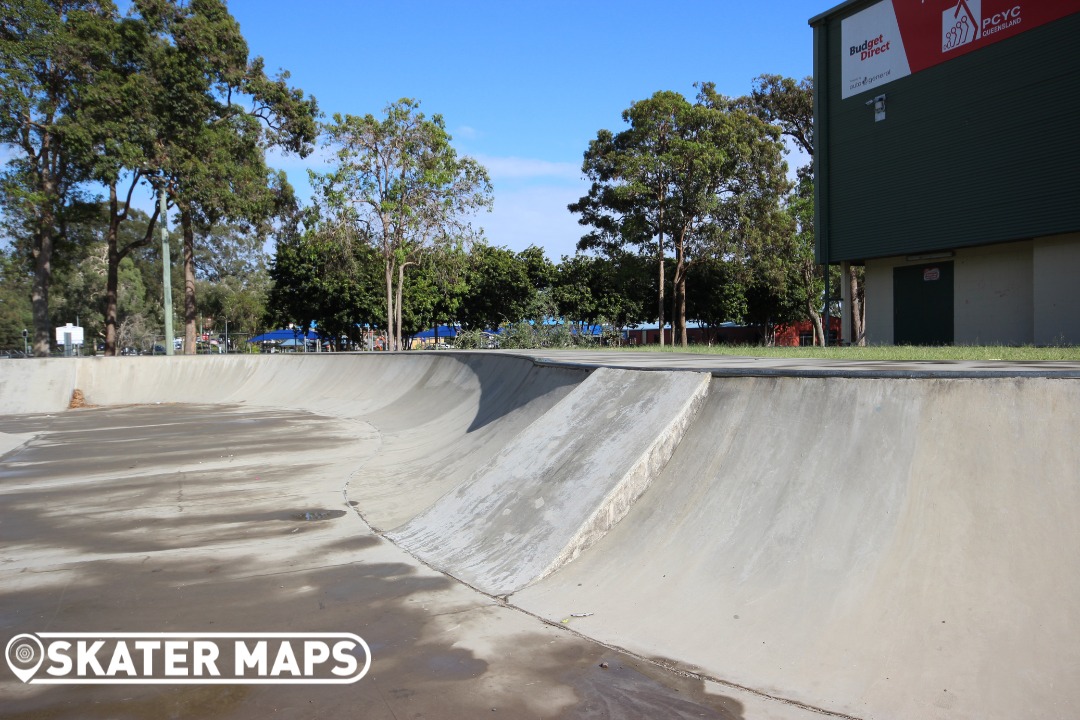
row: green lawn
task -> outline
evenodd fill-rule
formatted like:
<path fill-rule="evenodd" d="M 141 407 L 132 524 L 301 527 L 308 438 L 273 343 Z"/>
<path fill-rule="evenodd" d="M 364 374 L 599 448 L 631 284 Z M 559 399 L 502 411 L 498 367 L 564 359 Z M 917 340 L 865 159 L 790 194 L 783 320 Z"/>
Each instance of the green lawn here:
<path fill-rule="evenodd" d="M 880 360 L 887 361 L 959 361 L 963 360 L 990 361 L 994 360 L 1019 362 L 1036 361 L 1063 361 L 1080 362 L 1080 346 L 1046 347 L 1022 346 L 947 346 L 939 347 L 903 346 L 834 347 L 780 347 L 715 345 L 711 346 L 691 345 L 687 348 L 667 346 L 648 345 L 620 348 L 624 350 L 659 352 L 687 352 L 691 353 L 790 359 Z"/>

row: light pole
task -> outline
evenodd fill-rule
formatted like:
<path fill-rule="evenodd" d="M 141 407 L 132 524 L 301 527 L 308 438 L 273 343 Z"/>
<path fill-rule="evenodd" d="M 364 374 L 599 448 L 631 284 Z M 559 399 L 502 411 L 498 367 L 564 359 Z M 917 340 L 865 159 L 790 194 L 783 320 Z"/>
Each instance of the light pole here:
<path fill-rule="evenodd" d="M 163 277 L 163 296 L 165 331 L 166 338 L 165 347 L 165 355 L 170 356 L 174 355 L 173 332 L 171 273 L 171 257 L 167 224 L 167 201 L 164 186 L 159 190 L 159 198 L 161 231 Z"/>

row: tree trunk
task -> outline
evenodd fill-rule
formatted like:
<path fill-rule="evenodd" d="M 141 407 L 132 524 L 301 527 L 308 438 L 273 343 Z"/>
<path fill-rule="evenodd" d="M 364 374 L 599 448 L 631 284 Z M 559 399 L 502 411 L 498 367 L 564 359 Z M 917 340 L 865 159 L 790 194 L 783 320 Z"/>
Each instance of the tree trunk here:
<path fill-rule="evenodd" d="M 669 315 L 672 326 L 671 346 L 675 346 L 678 331 L 677 324 L 677 312 L 676 297 L 677 293 L 676 281 L 673 276 L 673 292 L 670 298 L 670 302 Z"/>
<path fill-rule="evenodd" d="M 686 290 L 685 279 L 684 277 L 676 293 L 678 309 L 678 318 L 680 333 L 680 340 L 682 347 L 688 348 L 688 335 L 686 319 Z"/>
<path fill-rule="evenodd" d="M 863 293 L 864 289 L 860 284 L 856 266 L 850 266 L 848 280 L 850 288 L 852 333 L 851 337 L 853 345 L 862 346 L 866 345 L 865 332 L 865 306 Z"/>
<path fill-rule="evenodd" d="M 184 284 L 184 307 L 185 329 L 184 355 L 196 355 L 196 312 L 193 223 L 189 209 L 181 209 L 181 221 L 183 236 Z"/>
<path fill-rule="evenodd" d="M 105 356 L 115 356 L 119 354 L 118 341 L 118 265 L 135 247 L 145 246 L 150 243 L 160 210 L 157 203 L 148 223 L 145 235 L 141 240 L 135 241 L 123 248 L 119 248 L 119 227 L 127 218 L 133 192 L 141 177 L 140 173 L 135 173 L 128 190 L 123 212 L 120 211 L 115 184 L 110 185 L 109 226 L 106 237 L 108 253 L 107 279 L 104 314 L 105 326 Z"/>
<path fill-rule="evenodd" d="M 405 263 L 401 263 L 398 268 L 398 280 L 396 298 L 396 331 L 394 347 L 395 350 L 403 350 L 402 323 L 403 288 Z"/>
<path fill-rule="evenodd" d="M 46 204 L 46 209 L 42 214 L 39 226 L 36 230 L 35 246 L 32 253 L 34 261 L 34 276 L 31 293 L 33 321 L 34 327 L 33 352 L 36 357 L 48 357 L 50 349 L 51 326 L 48 305 L 48 293 L 51 280 L 51 257 L 54 245 L 53 229 L 54 217 L 52 210 Z"/>
<path fill-rule="evenodd" d="M 808 298 L 806 307 L 808 315 L 812 322 L 814 334 L 813 342 L 815 346 L 824 346 L 825 342 L 825 336 L 823 331 L 821 315 L 816 309 L 814 301 Z"/>
<path fill-rule="evenodd" d="M 118 268 L 121 258 L 118 248 L 118 232 L 120 223 L 122 219 L 118 209 L 118 203 L 115 183 L 109 185 L 109 225 L 106 236 L 107 248 L 107 276 L 104 313 L 105 327 L 105 356 L 118 356 L 117 339 L 118 272 Z"/>
<path fill-rule="evenodd" d="M 108 260 L 104 315 L 105 319 L 105 356 L 115 356 L 119 354 L 117 344 L 118 268 L 121 257 L 117 247 L 116 228 L 111 224 L 107 235 L 108 251 Z"/>
<path fill-rule="evenodd" d="M 42 138 L 42 144 L 39 152 L 35 153 L 28 143 L 22 146 L 28 156 L 35 164 L 32 175 L 36 176 L 39 190 L 44 200 L 35 228 L 31 252 L 34 268 L 34 276 L 31 288 L 32 315 L 34 331 L 32 349 L 35 357 L 47 357 L 50 351 L 52 330 L 49 312 L 49 291 L 52 273 L 51 258 L 55 246 L 59 187 L 57 176 L 54 172 L 58 161 L 58 151 L 52 146 L 53 132 L 51 128 Z"/>
<path fill-rule="evenodd" d="M 686 276 L 687 266 L 685 260 L 684 240 L 680 239 L 676 245 L 676 263 L 674 280 L 673 327 L 673 346 L 677 332 L 680 345 L 684 348 L 688 347 L 688 340 L 686 324 Z"/>
<path fill-rule="evenodd" d="M 665 344 L 664 334 L 665 318 L 665 274 L 664 263 L 663 240 L 662 232 L 659 237 L 658 250 L 658 269 L 659 290 L 658 313 L 659 339 L 659 343 L 662 348 Z"/>
<path fill-rule="evenodd" d="M 395 318 L 394 305 L 393 261 L 392 257 L 387 257 L 385 261 L 386 301 L 386 312 L 387 316 L 386 335 L 386 345 L 390 344 L 394 335 L 394 322 Z"/>
<path fill-rule="evenodd" d="M 767 318 L 763 327 L 763 341 L 766 347 L 771 347 L 775 346 L 775 325 L 770 318 Z"/>

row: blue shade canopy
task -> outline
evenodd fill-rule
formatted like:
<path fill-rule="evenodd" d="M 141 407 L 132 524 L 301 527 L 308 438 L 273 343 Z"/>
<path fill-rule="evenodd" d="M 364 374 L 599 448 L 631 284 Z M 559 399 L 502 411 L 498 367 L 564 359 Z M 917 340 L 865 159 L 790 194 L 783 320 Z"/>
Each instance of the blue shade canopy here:
<path fill-rule="evenodd" d="M 448 337 L 456 337 L 458 330 L 456 327 L 448 325 L 438 325 L 438 338 Z M 436 336 L 435 328 L 431 328 L 415 334 L 412 337 L 416 339 L 434 339 Z"/>
<path fill-rule="evenodd" d="M 276 342 L 288 340 L 294 341 L 300 338 L 305 338 L 309 340 L 317 340 L 319 337 L 317 333 L 312 331 L 305 333 L 299 330 L 281 329 L 268 332 L 248 339 L 249 343 L 266 342 Z"/>

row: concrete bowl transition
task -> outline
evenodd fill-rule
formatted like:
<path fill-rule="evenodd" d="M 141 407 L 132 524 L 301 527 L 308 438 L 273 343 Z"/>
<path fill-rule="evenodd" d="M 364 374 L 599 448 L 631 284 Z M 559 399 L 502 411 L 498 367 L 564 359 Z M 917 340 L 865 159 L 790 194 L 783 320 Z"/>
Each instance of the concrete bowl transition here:
<path fill-rule="evenodd" d="M 466 651 L 493 674 L 456 709 L 414 694 L 372 696 L 368 717 L 467 717 L 481 709 L 516 708 L 507 717 L 699 717 L 677 703 L 698 702 L 715 717 L 984 718 L 1069 717 L 1080 703 L 1080 372 L 998 368 L 950 372 L 928 367 L 879 368 L 809 363 L 790 368 L 660 357 L 651 368 L 622 356 L 450 352 L 2 361 L 0 379 L 0 619 L 9 635 L 61 624 L 57 609 L 79 597 L 117 629 L 150 630 L 155 618 L 170 617 L 169 629 L 205 629 L 184 607 L 225 606 L 249 576 L 239 570 L 264 543 L 259 562 L 286 568 L 346 567 L 373 552 L 428 588 L 401 605 L 383 605 L 378 620 L 402 631 L 374 653 L 373 674 L 400 672 L 379 661 L 411 642 L 411 662 L 433 664 L 435 631 L 453 630 L 441 615 L 480 605 L 497 610 L 444 653 Z M 678 699 L 662 693 L 612 704 L 609 690 L 541 683 L 557 663 L 496 670 L 495 639 L 518 625 L 541 628 L 546 642 L 584 642 L 705 689 Z M 159 586 L 135 562 L 189 562 L 195 549 L 211 550 L 231 573 L 228 593 L 202 575 Z M 356 523 L 275 551 L 280 538 L 245 522 L 280 517 L 282 531 L 310 508 L 352 516 Z M 111 579 L 79 595 L 90 568 L 108 567 L 168 613 L 144 615 L 121 599 L 110 617 Z M 46 696 L 12 688 L 23 716 L 60 716 Z M 249 696 L 224 701 L 222 716 L 268 713 L 270 700 Z M 326 580 L 325 597 L 374 592 L 354 577 Z M 191 525 L 190 512 L 245 507 L 243 518 Z M 177 434 L 183 422 L 210 433 L 196 448 Z M 606 693 L 607 715 L 585 713 L 583 699 Z M 322 627 L 281 615 L 270 629 Z M 186 472 L 192 495 L 184 501 L 176 478 Z M 250 583 L 272 603 L 278 588 Z M 67 410 L 76 389 L 88 407 Z"/>

